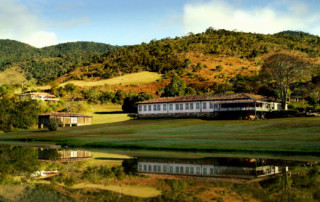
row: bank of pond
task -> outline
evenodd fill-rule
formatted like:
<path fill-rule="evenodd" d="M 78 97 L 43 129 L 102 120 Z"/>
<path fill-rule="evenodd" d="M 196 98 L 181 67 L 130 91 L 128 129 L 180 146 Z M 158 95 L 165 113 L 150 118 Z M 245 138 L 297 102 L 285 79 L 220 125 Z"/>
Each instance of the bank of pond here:
<path fill-rule="evenodd" d="M 116 201 L 178 201 L 182 200 L 203 201 L 211 201 L 247 200 L 256 199 L 266 201 L 279 201 L 283 200 L 298 201 L 302 199 L 309 200 L 320 200 L 320 194 L 319 165 L 317 161 L 304 161 L 257 158 L 210 157 L 202 158 L 187 158 L 128 156 L 73 148 L 69 149 L 46 147 L 24 147 L 8 145 L 0 145 L 0 201 L 23 201 L 28 200 L 37 201 L 43 198 L 47 201 L 68 201 L 91 200 Z"/>

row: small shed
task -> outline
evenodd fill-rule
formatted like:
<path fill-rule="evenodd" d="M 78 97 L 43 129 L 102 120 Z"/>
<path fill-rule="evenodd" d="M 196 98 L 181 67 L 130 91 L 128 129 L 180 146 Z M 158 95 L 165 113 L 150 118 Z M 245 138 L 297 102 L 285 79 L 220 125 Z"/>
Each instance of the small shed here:
<path fill-rule="evenodd" d="M 68 126 L 72 127 L 74 126 L 91 125 L 92 123 L 92 116 L 90 116 L 78 113 L 74 113 L 56 112 L 52 112 L 54 113 L 50 113 L 42 114 L 38 115 L 38 129 L 43 128 L 43 127 L 46 122 L 47 121 L 53 118 L 57 118 L 60 119 L 63 127 Z"/>

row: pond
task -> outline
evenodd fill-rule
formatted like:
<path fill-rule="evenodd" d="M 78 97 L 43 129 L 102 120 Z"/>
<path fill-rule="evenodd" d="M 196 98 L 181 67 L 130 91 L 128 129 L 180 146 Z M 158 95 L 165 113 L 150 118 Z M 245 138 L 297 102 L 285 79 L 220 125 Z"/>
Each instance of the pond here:
<path fill-rule="evenodd" d="M 38 201 L 42 199 L 49 201 L 60 201 L 95 200 L 99 199 L 110 200 L 126 200 L 145 201 L 151 200 L 156 201 L 176 197 L 174 187 L 188 187 L 189 192 L 196 192 L 197 188 L 215 187 L 232 190 L 245 200 L 249 200 L 246 195 L 242 195 L 240 190 L 249 189 L 245 192 L 254 193 L 259 190 L 268 197 L 275 197 L 275 194 L 279 194 L 290 188 L 291 194 L 307 189 L 313 190 L 320 186 L 319 181 L 318 156 L 294 156 L 262 154 L 254 153 L 250 154 L 246 153 L 181 152 L 173 151 L 147 150 L 111 149 L 97 148 L 65 148 L 41 142 L 5 142 L 0 142 L 0 201 L 23 201 L 27 200 Z M 44 158 L 46 149 L 59 151 L 64 157 L 64 161 L 38 161 L 39 157 Z M 51 178 L 43 179 L 30 177 L 34 172 L 43 170 L 47 173 L 56 173 Z M 191 193 L 180 191 L 179 196 L 188 198 Z M 248 183 L 257 184 L 254 190 L 248 188 Z M 317 197 L 311 191 L 309 197 Z M 71 161 L 77 158 L 82 161 Z M 211 188 L 210 195 L 214 192 Z M 167 186 L 171 187 L 168 192 Z M 198 181 L 202 185 L 196 184 Z"/>

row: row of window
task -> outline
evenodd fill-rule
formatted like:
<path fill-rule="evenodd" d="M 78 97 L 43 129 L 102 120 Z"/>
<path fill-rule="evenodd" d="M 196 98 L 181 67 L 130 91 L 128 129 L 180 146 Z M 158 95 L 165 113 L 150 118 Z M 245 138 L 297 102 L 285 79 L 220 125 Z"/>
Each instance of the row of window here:
<path fill-rule="evenodd" d="M 139 168 L 139 171 L 152 172 L 167 173 L 167 172 L 171 173 L 190 174 L 195 174 L 200 175 L 201 173 L 201 167 L 195 167 L 197 168 L 186 166 L 187 167 L 179 166 L 175 166 L 169 165 L 171 166 L 163 165 L 143 165 L 143 167 L 140 163 L 138 170 Z M 205 167 L 203 167 L 202 172 L 203 175 L 209 175 L 207 174 L 213 175 L 214 173 L 214 169 L 212 168 L 209 169 Z"/>
<path fill-rule="evenodd" d="M 196 103 L 188 103 L 168 104 L 169 106 L 169 111 L 173 111 L 175 106 L 175 110 L 177 111 L 188 110 L 193 110 L 195 106 L 196 111 L 197 110 L 200 110 L 200 103 L 198 102 Z M 167 111 L 167 104 L 152 104 L 154 105 L 139 105 L 139 111 L 161 111 L 161 107 L 162 109 L 162 111 Z M 206 102 L 203 102 L 202 105 L 202 109 L 205 110 L 209 107 L 209 109 L 214 109 L 212 108 L 218 109 L 218 104 L 209 103 L 209 105 L 208 107 Z M 160 106 L 162 105 L 162 107 Z"/>

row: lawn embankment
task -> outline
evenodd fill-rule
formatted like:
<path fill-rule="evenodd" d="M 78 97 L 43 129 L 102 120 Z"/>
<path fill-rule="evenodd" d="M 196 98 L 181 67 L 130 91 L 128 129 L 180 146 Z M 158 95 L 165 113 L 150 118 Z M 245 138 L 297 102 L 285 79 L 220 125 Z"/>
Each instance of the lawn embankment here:
<path fill-rule="evenodd" d="M 311 117 L 309 118 L 298 118 L 276 119 L 253 121 L 216 121 L 196 119 L 169 119 L 147 120 L 132 120 L 121 122 L 70 128 L 62 128 L 55 132 L 51 132 L 35 130 L 21 131 L 0 134 L 0 140 L 23 140 L 27 139 L 31 141 L 50 141 L 54 144 L 65 144 L 71 146 L 98 147 L 111 148 L 122 148 L 183 151 L 196 151 L 257 152 L 297 154 L 320 154 L 320 117 Z"/>

